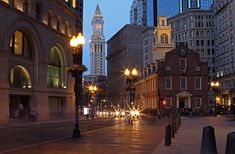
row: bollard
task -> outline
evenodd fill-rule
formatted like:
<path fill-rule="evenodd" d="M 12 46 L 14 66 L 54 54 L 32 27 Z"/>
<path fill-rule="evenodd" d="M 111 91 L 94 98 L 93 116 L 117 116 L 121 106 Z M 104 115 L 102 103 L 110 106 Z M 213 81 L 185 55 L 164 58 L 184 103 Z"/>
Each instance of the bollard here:
<path fill-rule="evenodd" d="M 217 154 L 217 150 L 215 136 L 214 128 L 211 126 L 206 126 L 208 127 L 204 127 L 203 130 L 201 144 L 201 150 L 200 154 Z"/>
<path fill-rule="evenodd" d="M 174 133 L 176 134 L 177 133 L 176 120 L 172 121 L 174 122 Z"/>
<path fill-rule="evenodd" d="M 227 137 L 226 150 L 225 154 L 235 154 L 235 132 L 232 132 L 228 134 Z"/>
<path fill-rule="evenodd" d="M 175 137 L 174 128 L 175 130 L 174 125 L 174 121 L 172 119 L 171 126 L 171 137 L 174 138 Z"/>
<path fill-rule="evenodd" d="M 171 125 L 168 124 L 165 129 L 165 146 L 170 146 L 171 142 Z"/>

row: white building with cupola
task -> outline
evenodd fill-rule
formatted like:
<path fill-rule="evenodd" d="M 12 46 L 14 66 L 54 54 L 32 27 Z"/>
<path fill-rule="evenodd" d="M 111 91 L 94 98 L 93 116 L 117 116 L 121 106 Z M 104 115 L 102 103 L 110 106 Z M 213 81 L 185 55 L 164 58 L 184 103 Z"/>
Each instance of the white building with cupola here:
<path fill-rule="evenodd" d="M 95 13 L 92 19 L 92 34 L 90 40 L 90 74 L 99 76 L 100 75 L 105 76 L 105 38 L 103 33 L 104 27 L 104 22 L 103 17 L 101 14 L 101 13 L 98 3 L 96 7 Z"/>

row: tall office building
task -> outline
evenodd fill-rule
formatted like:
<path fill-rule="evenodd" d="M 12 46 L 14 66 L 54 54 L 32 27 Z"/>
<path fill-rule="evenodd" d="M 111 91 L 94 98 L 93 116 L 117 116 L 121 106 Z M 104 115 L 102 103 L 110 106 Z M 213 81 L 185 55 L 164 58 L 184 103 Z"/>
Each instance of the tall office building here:
<path fill-rule="evenodd" d="M 235 38 L 235 1 L 223 0 L 214 0 L 214 18 L 216 30 L 215 31 L 216 38 L 215 42 L 216 46 L 216 64 L 217 78 L 220 83 L 220 88 L 221 98 L 219 104 L 231 105 L 235 105 L 235 90 L 234 92 L 235 84 L 235 44 L 234 46 Z"/>
<path fill-rule="evenodd" d="M 147 25 L 150 26 L 157 26 L 157 0 L 147 0 Z"/>
<path fill-rule="evenodd" d="M 162 16 L 171 17 L 177 15 L 179 12 L 179 0 L 158 0 L 157 9 L 157 14 L 158 16 Z"/>
<path fill-rule="evenodd" d="M 103 34 L 103 28 L 104 22 L 103 17 L 101 14 L 101 13 L 98 3 L 96 7 L 95 13 L 92 19 L 92 35 L 90 41 L 90 74 L 93 75 L 105 75 L 105 38 Z"/>
<path fill-rule="evenodd" d="M 133 0 L 131 7 L 130 14 L 130 24 L 135 25 L 137 25 L 137 16 L 138 12 L 137 7 L 138 1 L 137 0 Z"/>
<path fill-rule="evenodd" d="M 130 12 L 130 24 L 135 25 L 155 26 L 157 25 L 157 0 L 133 0 Z"/>
<path fill-rule="evenodd" d="M 146 0 L 138 0 L 137 9 L 137 25 L 142 25 L 146 26 L 147 24 L 147 4 Z"/>
<path fill-rule="evenodd" d="M 207 10 L 211 10 L 212 8 L 212 6 L 213 0 L 181 0 L 179 1 L 180 9 L 180 13 L 186 12 L 191 9 L 196 9 Z"/>

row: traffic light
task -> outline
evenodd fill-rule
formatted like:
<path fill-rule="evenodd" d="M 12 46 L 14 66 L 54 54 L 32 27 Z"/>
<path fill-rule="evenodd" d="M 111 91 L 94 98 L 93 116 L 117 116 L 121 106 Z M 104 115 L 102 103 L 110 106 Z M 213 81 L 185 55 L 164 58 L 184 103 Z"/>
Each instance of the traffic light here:
<path fill-rule="evenodd" d="M 163 104 L 165 107 L 166 103 L 166 102 L 167 101 L 163 100 Z"/>

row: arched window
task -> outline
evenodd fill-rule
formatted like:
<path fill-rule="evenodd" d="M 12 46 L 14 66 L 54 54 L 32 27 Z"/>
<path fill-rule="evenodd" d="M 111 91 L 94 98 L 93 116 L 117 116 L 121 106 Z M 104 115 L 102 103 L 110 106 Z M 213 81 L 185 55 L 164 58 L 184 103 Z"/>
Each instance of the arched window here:
<path fill-rule="evenodd" d="M 51 21 L 52 23 L 51 19 L 52 21 L 51 17 L 52 19 L 52 15 L 50 11 L 48 13 L 47 23 L 49 27 L 50 26 L 52 25 Z"/>
<path fill-rule="evenodd" d="M 28 72 L 24 67 L 21 66 L 17 66 L 13 68 L 10 72 L 10 80 L 9 78 L 10 83 L 10 87 L 15 88 L 32 88 L 31 80 Z"/>
<path fill-rule="evenodd" d="M 64 62 L 62 53 L 61 48 L 57 47 L 59 46 L 55 46 L 50 49 L 49 61 L 47 73 L 47 84 L 49 87 L 56 88 L 66 88 L 66 76 L 65 71 L 63 67 L 64 67 Z"/>
<path fill-rule="evenodd" d="M 33 56 L 32 52 L 31 49 L 32 51 L 32 46 L 30 42 L 30 40 L 26 34 L 21 31 L 18 30 L 16 31 L 15 32 L 11 38 L 10 43 L 10 49 L 12 53 L 16 55 L 20 55 L 25 57 L 32 58 Z"/>
<path fill-rule="evenodd" d="M 76 8 L 76 0 L 72 0 L 72 7 L 75 8 Z"/>
<path fill-rule="evenodd" d="M 59 15 L 56 20 L 56 30 L 60 31 L 60 28 L 61 24 L 60 26 L 61 21 L 61 17 Z"/>
<path fill-rule="evenodd" d="M 164 33 L 165 34 L 162 34 L 160 38 L 161 38 L 161 44 L 168 44 L 168 35 Z"/>
<path fill-rule="evenodd" d="M 64 34 L 67 35 L 68 34 L 69 26 L 69 22 L 67 21 L 66 20 L 65 25 Z"/>

